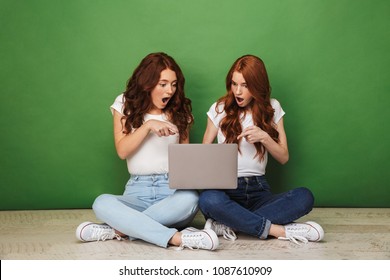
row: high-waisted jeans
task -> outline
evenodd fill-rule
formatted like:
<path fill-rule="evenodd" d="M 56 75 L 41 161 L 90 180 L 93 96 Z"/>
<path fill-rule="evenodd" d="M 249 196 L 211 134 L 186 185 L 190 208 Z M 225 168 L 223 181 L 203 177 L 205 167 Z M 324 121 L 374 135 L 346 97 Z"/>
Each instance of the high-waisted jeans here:
<path fill-rule="evenodd" d="M 238 188 L 233 190 L 206 190 L 201 193 L 199 199 L 199 206 L 206 219 L 211 218 L 235 230 L 264 239 L 268 237 L 271 224 L 275 224 L 282 225 L 290 223 L 299 218 L 309 213 L 312 209 L 314 202 L 313 194 L 306 188 L 297 188 L 283 193 L 277 194 L 271 193 L 270 187 L 266 180 L 265 176 L 256 176 L 252 177 L 238 177 Z"/>
<path fill-rule="evenodd" d="M 169 179 L 167 174 L 158 175 L 136 176 L 131 176 L 122 195 L 103 194 L 96 198 L 92 207 L 97 218 L 111 226 L 113 228 L 127 235 L 131 239 L 140 239 L 162 247 L 167 247 L 170 239 L 178 230 L 175 228 L 182 228 L 192 221 L 198 210 L 198 192 L 189 190 L 174 190 L 169 188 L 168 181 Z"/>

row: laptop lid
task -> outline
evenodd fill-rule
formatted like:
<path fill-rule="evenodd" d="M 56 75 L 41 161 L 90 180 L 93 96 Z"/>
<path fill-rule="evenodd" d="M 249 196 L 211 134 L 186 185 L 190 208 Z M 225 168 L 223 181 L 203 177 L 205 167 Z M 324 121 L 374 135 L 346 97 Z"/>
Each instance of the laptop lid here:
<path fill-rule="evenodd" d="M 237 188 L 237 167 L 238 149 L 237 144 L 170 144 L 168 148 L 169 180 L 169 186 L 173 189 L 233 189 Z"/>

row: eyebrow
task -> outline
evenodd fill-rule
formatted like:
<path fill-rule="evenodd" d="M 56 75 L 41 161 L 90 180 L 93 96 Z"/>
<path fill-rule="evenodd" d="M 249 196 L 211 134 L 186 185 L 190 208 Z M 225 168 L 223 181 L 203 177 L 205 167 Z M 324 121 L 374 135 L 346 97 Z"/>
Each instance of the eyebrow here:
<path fill-rule="evenodd" d="M 171 81 L 164 79 L 160 79 L 159 82 L 168 82 L 168 83 Z M 170 83 L 178 82 L 177 81 L 177 80 L 175 80 Z"/>
<path fill-rule="evenodd" d="M 234 80 L 232 78 L 231 81 L 237 84 L 239 83 Z M 245 82 L 240 84 L 244 85 L 245 84 L 246 85 L 248 83 Z"/>

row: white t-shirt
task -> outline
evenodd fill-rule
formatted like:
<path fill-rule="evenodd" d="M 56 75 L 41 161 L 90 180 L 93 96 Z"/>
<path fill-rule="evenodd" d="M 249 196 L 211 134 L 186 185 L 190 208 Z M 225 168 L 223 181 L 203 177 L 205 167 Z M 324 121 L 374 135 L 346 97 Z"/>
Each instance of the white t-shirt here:
<path fill-rule="evenodd" d="M 260 161 L 260 158 L 256 154 L 256 149 L 254 145 L 247 142 L 245 138 L 242 138 L 240 142 L 240 149 L 241 153 L 238 154 L 238 177 L 260 176 L 265 175 L 266 168 L 268 157 L 267 150 L 265 153 L 263 160 Z M 225 111 L 222 111 L 224 105 L 220 103 L 218 112 L 223 112 L 218 114 L 215 109 L 217 103 L 214 103 L 210 108 L 207 114 L 210 119 L 213 123 L 218 129 L 218 133 L 217 138 L 218 143 L 224 143 L 225 137 L 222 132 L 219 124 L 226 115 Z M 280 120 L 285 114 L 279 102 L 275 99 L 271 99 L 271 105 L 275 111 L 273 121 L 277 124 Z M 242 128 L 243 130 L 248 127 L 253 125 L 252 113 L 247 113 L 242 123 Z"/>
<path fill-rule="evenodd" d="M 155 133 L 151 132 L 144 141 L 135 153 L 134 153 L 127 159 L 127 165 L 129 173 L 133 175 L 147 175 L 168 173 L 168 145 L 172 143 L 179 143 L 179 135 L 177 134 L 165 137 L 158 137 Z M 112 113 L 115 110 L 123 115 L 123 94 L 120 94 L 115 100 L 113 104 L 110 108 Z M 165 114 L 158 115 L 146 114 L 143 121 L 146 121 L 152 119 L 168 122 L 166 118 Z"/>

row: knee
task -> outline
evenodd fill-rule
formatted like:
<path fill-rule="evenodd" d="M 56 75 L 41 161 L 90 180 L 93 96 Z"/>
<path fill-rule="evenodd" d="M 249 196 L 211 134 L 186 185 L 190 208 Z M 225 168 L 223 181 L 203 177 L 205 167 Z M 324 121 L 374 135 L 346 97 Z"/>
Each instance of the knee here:
<path fill-rule="evenodd" d="M 93 203 L 92 208 L 95 212 L 98 212 L 102 210 L 106 210 L 107 206 L 107 204 L 109 204 L 112 199 L 114 199 L 113 195 L 107 194 L 102 194 L 97 197 Z"/>
<path fill-rule="evenodd" d="M 314 196 L 312 192 L 307 188 L 306 187 L 302 187 L 297 189 L 298 193 L 299 191 L 299 196 L 302 207 L 303 207 L 309 211 L 311 211 L 314 205 Z"/>
<path fill-rule="evenodd" d="M 199 195 L 197 191 L 181 190 L 180 191 L 176 191 L 173 196 L 175 199 L 171 201 L 175 204 L 171 206 L 177 209 L 177 211 L 188 213 L 195 213 L 198 211 L 198 207 Z"/>
<path fill-rule="evenodd" d="M 182 201 L 186 203 L 184 204 L 191 205 L 198 205 L 199 197 L 199 193 L 196 191 L 191 191 L 187 190 L 189 191 L 176 191 L 175 196 L 176 196 L 180 197 L 180 201 Z"/>
<path fill-rule="evenodd" d="M 222 198 L 220 192 L 211 190 L 206 190 L 202 192 L 199 197 L 199 207 L 201 210 L 201 211 L 205 213 L 208 212 L 211 207 L 214 209 L 219 207 L 220 203 L 222 203 Z"/>

